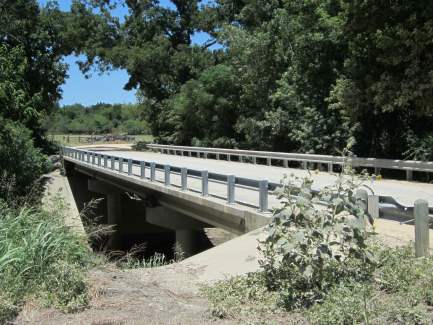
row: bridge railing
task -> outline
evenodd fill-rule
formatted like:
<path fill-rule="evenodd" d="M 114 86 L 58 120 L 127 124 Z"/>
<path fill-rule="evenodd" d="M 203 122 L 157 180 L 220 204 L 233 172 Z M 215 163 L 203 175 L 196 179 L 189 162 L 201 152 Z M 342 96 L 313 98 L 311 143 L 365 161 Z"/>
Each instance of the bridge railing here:
<path fill-rule="evenodd" d="M 309 164 L 319 164 L 326 165 L 328 171 L 333 171 L 335 166 L 340 166 L 346 163 L 354 167 L 373 168 L 376 175 L 383 169 L 389 169 L 406 171 L 406 180 L 412 180 L 413 175 L 413 171 L 433 172 L 433 162 L 426 161 L 398 160 L 370 158 L 350 157 L 346 158 L 337 156 L 327 155 L 274 152 L 231 149 L 213 148 L 185 146 L 180 146 L 153 144 L 148 144 L 147 148 L 167 154 L 179 154 L 183 156 L 191 156 L 207 158 L 224 159 L 230 161 L 232 157 L 237 157 L 239 162 L 244 162 L 249 161 L 256 164 L 260 158 L 265 161 L 270 167 L 275 161 L 282 162 L 284 167 L 288 167 L 289 162 L 297 162 L 301 164 L 302 168 L 307 169 Z"/>
<path fill-rule="evenodd" d="M 138 177 L 154 182 L 162 183 L 167 186 L 172 186 L 177 187 L 182 191 L 198 192 L 205 197 L 209 196 L 225 200 L 228 204 L 232 204 L 236 203 L 258 209 L 262 213 L 269 211 L 268 202 L 268 198 L 269 192 L 274 190 L 279 184 L 270 182 L 267 180 L 259 180 L 215 173 L 204 170 L 198 170 L 175 166 L 162 164 L 155 162 L 138 160 L 117 156 L 102 154 L 91 151 L 66 147 L 62 147 L 62 154 L 87 164 Z M 235 188 L 242 188 L 251 190 L 257 192 L 257 204 L 254 204 L 236 199 Z M 209 193 L 209 182 L 223 184 L 227 186 L 226 195 L 224 196 L 213 193 Z M 201 182 L 201 191 L 188 187 L 188 178 L 199 179 Z M 171 178 L 174 175 L 180 176 L 180 184 L 172 183 Z M 155 176 L 157 171 L 163 173 L 163 180 L 159 179 Z M 134 167 L 139 170 L 138 174 L 134 173 Z"/>
<path fill-rule="evenodd" d="M 162 183 L 167 186 L 172 186 L 177 187 L 182 191 L 197 192 L 205 197 L 209 196 L 224 200 L 229 204 L 238 204 L 251 207 L 256 208 L 261 212 L 265 212 L 269 211 L 268 197 L 281 184 L 267 181 L 269 180 L 259 180 L 215 173 L 204 170 L 196 170 L 182 167 L 160 164 L 153 161 L 148 161 L 136 160 L 119 156 L 114 156 L 81 149 L 77 149 L 69 147 L 62 147 L 62 151 L 63 155 L 87 164 L 144 179 L 149 181 Z M 358 194 L 359 198 L 365 202 L 367 211 L 374 217 L 385 216 L 399 218 L 413 218 L 414 212 L 414 207 L 402 205 L 392 197 L 388 196 L 380 196 L 372 194 L 368 194 L 366 190 L 360 190 Z M 235 188 L 247 189 L 257 192 L 256 204 L 238 200 L 235 193 Z M 222 184 L 226 186 L 226 192 L 224 196 L 213 193 L 209 193 L 209 182 Z M 199 191 L 188 186 L 188 179 L 191 178 L 201 180 L 201 188 Z M 171 180 L 172 175 L 176 175 L 180 177 L 180 184 L 174 184 Z M 156 176 L 157 171 L 163 174 L 163 178 L 159 180 Z M 433 216 L 433 206 L 429 210 L 429 214 Z M 139 170 L 138 174 L 134 172 L 135 165 L 135 171 Z"/>

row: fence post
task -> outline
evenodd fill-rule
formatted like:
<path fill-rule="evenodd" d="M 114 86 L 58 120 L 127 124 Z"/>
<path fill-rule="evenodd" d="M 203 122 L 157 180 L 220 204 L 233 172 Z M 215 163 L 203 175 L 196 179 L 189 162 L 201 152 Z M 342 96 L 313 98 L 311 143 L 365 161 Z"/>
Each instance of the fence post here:
<path fill-rule="evenodd" d="M 203 170 L 202 172 L 201 170 L 202 186 L 202 196 L 208 196 L 208 172 L 207 170 Z"/>
<path fill-rule="evenodd" d="M 235 175 L 228 175 L 227 178 L 227 200 L 228 204 L 234 204 L 235 202 Z"/>
<path fill-rule="evenodd" d="M 259 181 L 259 211 L 261 212 L 265 212 L 268 208 L 268 181 L 266 180 L 263 180 Z"/>
<path fill-rule="evenodd" d="M 155 181 L 155 176 L 156 172 L 155 171 L 156 167 L 155 162 L 151 162 L 150 165 L 150 179 L 151 181 Z"/>
<path fill-rule="evenodd" d="M 187 189 L 187 168 L 181 168 L 181 189 L 182 191 L 186 191 Z"/>
<path fill-rule="evenodd" d="M 164 165 L 164 183 L 166 186 L 170 185 L 170 166 L 168 165 Z"/>
<path fill-rule="evenodd" d="M 415 201 L 414 206 L 415 230 L 415 251 L 416 257 L 421 257 L 429 255 L 429 220 L 428 201 L 420 199 Z"/>
<path fill-rule="evenodd" d="M 132 159 L 128 159 L 128 175 L 132 175 Z"/>
<path fill-rule="evenodd" d="M 145 178 L 145 163 L 144 161 L 140 161 L 140 176 L 141 178 Z"/>

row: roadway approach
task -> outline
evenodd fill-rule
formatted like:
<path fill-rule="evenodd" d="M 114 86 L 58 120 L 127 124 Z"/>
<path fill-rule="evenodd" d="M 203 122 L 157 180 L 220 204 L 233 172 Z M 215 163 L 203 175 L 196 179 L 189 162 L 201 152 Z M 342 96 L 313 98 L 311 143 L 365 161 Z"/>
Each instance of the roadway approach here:
<path fill-rule="evenodd" d="M 203 190 L 201 178 L 188 176 L 188 191 L 180 191 L 182 180 L 180 173 L 170 174 L 170 184 L 164 183 L 166 174 L 162 168 L 156 169 L 153 182 L 140 176 L 140 166 L 132 165 L 130 173 L 126 172 L 128 167 L 127 160 L 152 162 L 160 165 L 206 171 L 210 173 L 226 175 L 234 175 L 238 178 L 261 180 L 277 183 L 286 175 L 292 174 L 301 177 L 309 175 L 306 170 L 230 161 L 171 155 L 146 151 L 131 151 L 127 147 L 119 148 L 105 145 L 77 148 L 98 156 L 99 162 L 92 162 L 84 157 L 81 159 L 65 155 L 65 167 L 75 200 L 80 211 L 92 198 L 103 198 L 106 202 L 100 211 L 105 223 L 116 225 L 116 232 L 111 240 L 110 247 L 124 249 L 128 239 L 137 237 L 156 238 L 168 246 L 176 241 L 181 243 L 189 256 L 197 252 L 200 230 L 207 227 L 219 227 L 237 234 L 242 234 L 264 226 L 270 219 L 271 215 L 270 211 L 260 211 L 256 208 L 259 195 L 257 189 L 236 185 L 236 204 L 229 204 L 223 199 L 227 194 L 227 182 L 209 182 L 207 190 L 210 195 L 204 197 L 199 193 Z M 424 199 L 433 207 L 433 184 L 386 179 L 366 181 L 366 185 L 374 192 L 369 194 L 393 197 L 400 205 L 411 207 L 417 199 Z M 335 174 L 324 172 L 309 171 L 314 181 L 313 188 L 318 189 L 333 183 L 336 178 Z M 269 210 L 278 207 L 281 203 L 271 192 L 267 198 Z M 101 159 L 106 156 L 124 159 L 114 159 L 112 169 Z M 119 170 L 121 160 L 122 168 Z M 151 171 L 145 170 L 147 174 Z"/>
<path fill-rule="evenodd" d="M 308 171 L 301 169 L 262 165 L 232 161 L 198 158 L 194 157 L 170 155 L 146 151 L 118 150 L 108 147 L 94 147 L 94 152 L 102 154 L 106 154 L 108 149 L 110 155 L 140 160 L 151 161 L 166 165 L 176 166 L 224 174 L 233 174 L 238 177 L 242 177 L 254 179 L 266 179 L 272 182 L 279 183 L 284 176 L 292 174 L 299 177 L 304 177 L 308 175 Z M 396 201 L 405 206 L 412 206 L 417 199 L 423 199 L 429 201 L 429 206 L 433 206 L 433 184 L 409 181 L 386 179 L 365 181 L 365 184 L 373 190 L 375 195 L 390 196 L 396 199 Z M 336 178 L 335 174 L 324 172 L 318 172 L 313 170 L 309 172 L 314 181 L 313 188 L 319 189 L 325 186 L 333 184 Z M 270 207 L 277 207 L 279 202 L 270 199 Z"/>

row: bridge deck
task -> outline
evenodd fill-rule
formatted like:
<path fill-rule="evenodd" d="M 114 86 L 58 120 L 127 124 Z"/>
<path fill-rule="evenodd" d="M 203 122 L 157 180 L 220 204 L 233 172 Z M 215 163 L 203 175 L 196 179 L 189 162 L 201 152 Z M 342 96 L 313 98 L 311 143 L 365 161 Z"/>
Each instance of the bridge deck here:
<path fill-rule="evenodd" d="M 294 174 L 301 177 L 307 175 L 307 171 L 299 169 L 286 168 L 235 162 L 180 156 L 169 155 L 151 152 L 142 152 L 117 150 L 110 150 L 109 155 L 164 164 L 175 166 L 224 174 L 232 174 L 238 177 L 245 177 L 259 180 L 264 179 L 278 183 L 285 174 Z M 393 180 L 379 180 L 377 181 L 369 181 L 365 184 L 373 189 L 376 195 L 392 196 L 400 203 L 407 206 L 413 206 L 414 201 L 418 199 L 426 199 L 431 207 L 433 204 L 433 184 Z M 312 172 L 313 179 L 315 180 L 314 187 L 318 189 L 324 186 L 332 184 L 335 179 L 334 175 L 324 172 Z M 236 188 L 236 199 L 246 202 L 257 202 L 258 193 L 252 190 L 240 189 Z M 209 193 L 225 195 L 226 191 L 226 184 L 209 183 Z M 200 190 L 200 181 L 188 180 L 190 188 Z M 278 200 L 273 196 L 269 196 L 269 207 L 277 206 Z M 173 175 L 171 180 L 175 184 L 180 183 L 180 177 Z M 163 176 L 162 172 L 157 172 L 157 178 L 162 180 Z M 103 154 L 107 152 L 102 149 L 96 149 L 96 152 Z M 138 169 L 135 173 L 139 173 Z"/>

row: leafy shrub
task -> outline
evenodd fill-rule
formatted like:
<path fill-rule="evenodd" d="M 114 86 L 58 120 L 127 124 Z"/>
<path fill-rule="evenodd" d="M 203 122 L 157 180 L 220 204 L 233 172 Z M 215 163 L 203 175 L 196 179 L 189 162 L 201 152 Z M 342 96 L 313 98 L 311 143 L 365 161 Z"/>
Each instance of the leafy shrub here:
<path fill-rule="evenodd" d="M 151 143 L 150 141 L 138 141 L 138 142 L 133 145 L 132 144 L 132 149 L 138 151 L 147 151 L 148 149 L 147 145 Z"/>
<path fill-rule="evenodd" d="M 205 286 L 201 288 L 201 292 L 208 297 L 210 304 L 210 310 L 213 317 L 220 318 L 232 318 L 246 316 L 253 314 L 274 313 L 278 310 L 277 302 L 278 300 L 278 293 L 267 290 L 266 282 L 263 273 L 250 273 L 245 276 L 237 276 L 227 280 L 219 281 L 210 286 Z"/>
<path fill-rule="evenodd" d="M 355 280 L 362 280 L 370 275 L 374 267 L 374 261 L 373 256 L 366 243 L 367 235 L 365 220 L 373 221 L 368 218 L 354 194 L 361 181 L 350 172 L 340 175 L 333 186 L 325 187 L 316 195 L 312 189 L 313 180 L 309 177 L 302 179 L 294 177 L 284 179 L 278 195 L 283 203 L 281 208 L 275 210 L 273 218 L 269 226 L 268 236 L 259 247 L 263 254 L 261 265 L 265 273 L 268 287 L 272 290 L 277 290 L 280 294 L 281 303 L 289 309 L 307 306 L 321 300 L 324 294 L 337 283 L 347 278 Z"/>
<path fill-rule="evenodd" d="M 30 192 L 41 175 L 49 170 L 50 164 L 46 156 L 42 154 L 40 150 L 34 147 L 29 130 L 18 123 L 8 121 L 0 118 L 0 169 L 3 173 L 0 177 L 9 179 L 14 178 L 13 187 L 8 187 L 0 186 L 0 198 L 7 199 L 8 197 L 15 198 L 18 196 L 25 196 Z"/>

